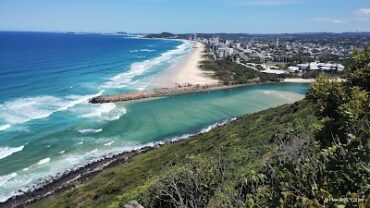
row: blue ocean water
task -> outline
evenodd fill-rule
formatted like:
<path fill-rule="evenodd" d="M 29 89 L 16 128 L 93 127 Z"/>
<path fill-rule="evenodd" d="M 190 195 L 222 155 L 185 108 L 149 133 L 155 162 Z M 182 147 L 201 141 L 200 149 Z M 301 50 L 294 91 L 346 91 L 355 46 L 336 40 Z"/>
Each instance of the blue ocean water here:
<path fill-rule="evenodd" d="M 166 70 L 192 50 L 192 44 L 188 42 L 163 40 L 144 39 L 128 36 L 88 34 L 36 33 L 14 32 L 0 32 L 0 202 L 23 190 L 32 189 L 40 182 L 67 170 L 78 167 L 107 155 L 137 148 L 170 138 L 181 138 L 190 133 L 210 130 L 215 122 L 302 99 L 307 88 L 305 84 L 292 84 L 264 85 L 207 93 L 200 93 L 116 104 L 89 105 L 87 100 L 96 95 L 146 89 L 151 86 L 156 77 Z"/>
<path fill-rule="evenodd" d="M 34 33 L 0 32 L 0 103 L 4 104 L 0 106 L 0 129 L 34 119 L 38 117 L 45 117 L 53 112 L 78 103 L 91 95 L 119 92 L 145 88 L 150 81 L 151 76 L 155 75 L 165 68 L 173 58 L 186 52 L 190 48 L 178 41 L 139 39 L 126 36 L 121 36 L 90 34 L 81 35 L 54 33 Z M 21 110 L 28 111 L 27 115 Z"/>

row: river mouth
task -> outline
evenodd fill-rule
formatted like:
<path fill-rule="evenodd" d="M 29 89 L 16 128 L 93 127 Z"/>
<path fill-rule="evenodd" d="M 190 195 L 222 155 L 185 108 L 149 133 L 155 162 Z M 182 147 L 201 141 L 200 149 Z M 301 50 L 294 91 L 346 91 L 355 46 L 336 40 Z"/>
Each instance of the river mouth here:
<path fill-rule="evenodd" d="M 235 89 L 230 89 L 211 92 L 190 94 L 116 104 L 114 107 L 104 104 L 100 113 L 93 114 L 87 117 L 82 117 L 80 121 L 71 126 L 62 124 L 69 119 L 64 111 L 51 116 L 49 121 L 39 121 L 31 131 L 35 139 L 26 144 L 20 151 L 0 160 L 1 171 L 4 172 L 0 189 L 3 201 L 11 195 L 20 194 L 19 190 L 26 190 L 34 188 L 38 184 L 46 179 L 50 180 L 57 175 L 100 159 L 108 155 L 112 155 L 150 145 L 172 138 L 177 138 L 209 129 L 211 125 L 223 120 L 262 110 L 283 104 L 290 103 L 303 99 L 308 86 L 307 84 L 281 84 L 254 85 Z M 56 125 L 59 131 L 48 130 L 43 126 L 51 121 L 60 120 Z M 34 155 L 38 158 L 31 160 L 25 159 L 25 155 Z M 30 133 L 21 131 L 18 136 L 29 137 Z M 84 111 L 86 106 L 82 106 L 73 112 Z M 115 110 L 107 113 L 103 109 L 111 107 Z"/>
<path fill-rule="evenodd" d="M 165 97 L 122 103 L 108 103 L 97 105 L 88 104 L 88 100 L 95 96 L 144 90 L 149 86 L 154 77 L 162 73 L 183 56 L 191 52 L 191 45 L 180 41 L 141 39 L 132 37 L 89 34 L 90 35 L 79 35 L 55 33 L 32 33 L 2 32 L 0 35 L 7 44 L 0 48 L 1 55 L 0 98 L 0 201 L 4 201 L 10 197 L 34 188 L 43 181 L 48 181 L 61 174 L 100 159 L 108 155 L 113 155 L 165 140 L 198 132 L 220 121 L 303 99 L 307 85 L 297 84 L 257 85 L 243 88 Z"/>

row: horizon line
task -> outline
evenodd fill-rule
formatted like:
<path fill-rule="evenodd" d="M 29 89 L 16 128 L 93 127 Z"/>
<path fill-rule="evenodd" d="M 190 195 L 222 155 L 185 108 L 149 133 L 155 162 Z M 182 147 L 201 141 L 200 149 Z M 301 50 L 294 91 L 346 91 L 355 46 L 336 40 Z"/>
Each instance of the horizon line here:
<path fill-rule="evenodd" d="M 326 31 L 318 32 L 268 32 L 264 33 L 242 32 L 187 32 L 177 33 L 165 31 L 159 32 L 137 32 L 115 31 L 108 32 L 86 31 L 54 31 L 22 30 L 4 30 L 0 29 L 0 32 L 25 32 L 46 33 L 76 33 L 97 34 L 106 34 L 117 33 L 138 34 L 153 34 L 170 33 L 176 35 L 197 34 L 235 34 L 256 35 L 269 35 L 300 34 L 334 34 L 355 33 L 370 33 L 370 29 L 369 31 L 353 31 L 331 32 Z"/>

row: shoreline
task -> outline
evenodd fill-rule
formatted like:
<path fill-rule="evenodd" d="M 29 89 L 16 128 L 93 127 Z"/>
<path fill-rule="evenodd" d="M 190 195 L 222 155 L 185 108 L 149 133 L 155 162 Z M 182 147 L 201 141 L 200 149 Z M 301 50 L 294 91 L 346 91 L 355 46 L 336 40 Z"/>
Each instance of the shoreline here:
<path fill-rule="evenodd" d="M 205 48 L 205 44 L 198 42 L 190 42 L 193 46 L 192 51 L 186 55 L 173 66 L 168 69 L 152 81 L 152 85 L 162 87 L 173 87 L 181 85 L 182 86 L 189 85 L 211 85 L 218 84 L 220 81 L 211 77 L 212 73 L 210 72 L 204 71 L 200 69 L 199 65 L 203 58 L 203 52 Z"/>
<path fill-rule="evenodd" d="M 278 81 L 268 81 L 260 82 L 259 79 L 251 80 L 247 83 L 243 84 L 227 85 L 222 84 L 204 85 L 193 85 L 189 84 L 184 86 L 178 86 L 171 88 L 157 88 L 136 92 L 126 93 L 111 95 L 107 95 L 97 96 L 90 99 L 89 103 L 93 104 L 114 103 L 123 102 L 153 98 L 180 95 L 195 93 L 198 93 L 216 91 L 238 88 L 253 85 L 273 84 L 282 83 L 312 84 L 316 79 L 289 78 L 285 78 L 287 79 L 282 79 Z"/>
<path fill-rule="evenodd" d="M 141 146 L 136 149 L 126 151 L 112 155 L 107 155 L 97 160 L 63 172 L 50 179 L 39 183 L 33 188 L 26 191 L 20 191 L 20 195 L 13 196 L 4 202 L 0 202 L 0 207 L 4 206 L 9 207 L 21 206 L 25 205 L 70 188 L 84 183 L 88 180 L 100 173 L 105 169 L 129 162 L 129 159 L 139 154 L 146 152 L 164 145 L 182 141 L 181 137 L 176 140 L 164 140 L 154 143 L 148 143 Z M 240 85 L 229 85 L 229 86 L 217 84 L 218 81 L 205 76 L 205 72 L 198 67 L 198 64 L 201 59 L 202 49 L 198 47 L 188 55 L 179 68 L 176 68 L 168 74 L 164 73 L 164 75 L 171 75 L 166 78 L 170 81 L 168 82 L 177 83 L 173 80 L 179 80 L 185 84 L 207 86 L 216 85 L 210 88 L 200 89 L 199 91 L 187 90 L 188 89 L 183 87 L 180 89 L 185 89 L 185 92 L 179 94 L 184 94 L 228 89 L 263 84 L 280 83 L 278 82 L 260 82 L 255 80 L 249 83 Z M 184 139 L 190 139 L 194 136 L 202 133 L 203 132 L 198 132 Z M 189 82 L 187 81 L 193 77 L 197 77 L 195 82 Z M 189 74 L 189 68 L 191 72 Z"/>
<path fill-rule="evenodd" d="M 286 78 L 284 79 L 280 82 L 287 83 L 312 83 L 316 81 L 316 79 L 311 79 L 295 78 Z"/>
<path fill-rule="evenodd" d="M 114 154 L 108 154 L 99 159 L 69 170 L 57 174 L 49 179 L 34 185 L 35 188 L 31 188 L 25 191 L 18 190 L 19 194 L 12 197 L 3 202 L 0 202 L 0 207 L 14 207 L 23 206 L 40 200 L 44 198 L 82 184 L 103 171 L 108 168 L 117 166 L 117 165 L 129 162 L 130 158 L 165 145 L 180 142 L 184 140 L 191 139 L 195 136 L 207 132 L 213 129 L 231 122 L 238 119 L 234 117 L 234 118 L 219 121 L 207 126 L 203 126 L 200 131 L 196 131 L 192 133 L 182 135 L 175 137 L 165 138 L 156 142 L 146 143 L 129 150 Z M 223 90 L 231 89 L 239 87 L 244 87 L 256 85 L 275 84 L 290 84 L 283 82 L 255 82 L 247 84 L 226 86 Z M 208 131 L 203 130 L 209 128 Z"/>
<path fill-rule="evenodd" d="M 100 159 L 87 164 L 58 174 L 52 178 L 36 184 L 36 188 L 25 191 L 19 190 L 19 194 L 12 197 L 3 202 L 0 202 L 0 207 L 23 207 L 32 203 L 36 202 L 45 198 L 72 188 L 83 184 L 106 169 L 114 167 L 118 165 L 128 163 L 132 157 L 134 157 L 138 155 L 163 146 L 176 143 L 193 138 L 198 135 L 209 132 L 215 128 L 228 124 L 238 119 L 236 116 L 231 118 L 222 120 L 206 126 L 195 132 L 178 136 L 168 138 L 157 142 L 144 144 L 134 149 L 112 155 L 108 155 Z"/>

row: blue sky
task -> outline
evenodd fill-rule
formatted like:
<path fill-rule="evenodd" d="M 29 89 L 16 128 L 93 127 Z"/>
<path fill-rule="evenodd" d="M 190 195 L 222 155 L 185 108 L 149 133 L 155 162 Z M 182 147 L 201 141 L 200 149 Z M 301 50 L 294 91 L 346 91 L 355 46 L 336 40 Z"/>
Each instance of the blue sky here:
<path fill-rule="evenodd" d="M 197 32 L 226 32 L 233 33 L 237 32 L 254 33 L 325 32 L 370 31 L 370 0 L 0 0 L 0 30 L 43 31 L 66 31 L 107 32 L 122 31 L 133 32 L 158 32 L 167 31 L 176 33 Z"/>

